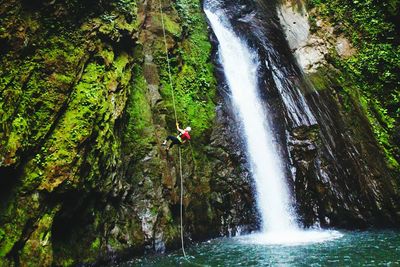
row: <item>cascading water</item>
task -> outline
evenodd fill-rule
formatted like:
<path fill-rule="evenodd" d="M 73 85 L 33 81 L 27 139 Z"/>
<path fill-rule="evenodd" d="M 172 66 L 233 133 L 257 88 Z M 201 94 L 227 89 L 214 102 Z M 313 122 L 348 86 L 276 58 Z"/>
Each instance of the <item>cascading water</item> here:
<path fill-rule="evenodd" d="M 244 127 L 244 133 L 246 137 L 248 153 L 253 174 L 256 184 L 258 201 L 257 201 L 262 218 L 262 231 L 283 231 L 296 228 L 294 221 L 294 216 L 291 211 L 289 197 L 281 162 L 273 142 L 273 135 L 269 123 L 265 120 L 266 116 L 257 93 L 257 69 L 259 65 L 259 60 L 256 53 L 253 51 L 235 35 L 224 26 L 221 20 L 222 14 L 213 13 L 206 9 L 206 13 L 220 44 L 220 60 L 223 66 L 228 84 L 231 90 L 233 103 L 238 112 Z"/>
<path fill-rule="evenodd" d="M 253 177 L 256 184 L 256 194 L 257 204 L 261 215 L 262 235 L 253 236 L 250 242 L 273 243 L 294 243 L 324 240 L 332 236 L 328 233 L 324 233 L 317 231 L 301 231 L 296 223 L 296 218 L 293 212 L 282 163 L 274 141 L 274 135 L 271 125 L 266 119 L 265 109 L 258 95 L 257 71 L 259 66 L 259 59 L 256 51 L 254 51 L 231 30 L 231 26 L 223 11 L 218 8 L 218 3 L 211 0 L 205 2 L 205 11 L 214 32 L 219 42 L 218 54 L 225 73 L 225 77 L 232 94 L 233 108 L 238 111 L 238 116 L 243 126 L 247 148 L 247 152 Z"/>

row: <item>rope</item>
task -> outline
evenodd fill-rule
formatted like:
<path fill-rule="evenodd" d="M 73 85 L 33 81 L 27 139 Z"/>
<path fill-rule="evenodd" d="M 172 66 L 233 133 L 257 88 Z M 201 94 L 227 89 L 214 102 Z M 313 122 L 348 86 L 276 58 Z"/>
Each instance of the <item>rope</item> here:
<path fill-rule="evenodd" d="M 175 121 L 176 125 L 178 123 L 175 99 L 174 89 L 172 81 L 170 62 L 166 37 L 165 25 L 164 20 L 164 14 L 162 8 L 162 4 L 161 0 L 159 1 L 160 7 L 161 20 L 163 32 L 163 36 L 165 47 L 165 51 L 167 62 L 169 81 L 171 89 L 173 105 Z M 184 241 L 183 220 L 183 182 L 182 167 L 182 163 L 181 148 L 180 147 L 178 148 L 179 154 L 179 161 L 180 183 L 180 225 L 181 245 L 182 251 L 185 258 L 187 257 L 186 254 L 184 246 Z"/>
<path fill-rule="evenodd" d="M 179 157 L 180 163 L 179 161 L 180 167 L 180 179 L 181 177 L 180 184 L 181 189 L 180 200 L 180 221 L 181 239 L 181 245 L 183 254 L 186 259 L 186 254 L 184 246 L 184 242 L 183 223 L 183 186 L 182 167 L 182 161 L 181 152 L 181 148 L 179 147 Z"/>

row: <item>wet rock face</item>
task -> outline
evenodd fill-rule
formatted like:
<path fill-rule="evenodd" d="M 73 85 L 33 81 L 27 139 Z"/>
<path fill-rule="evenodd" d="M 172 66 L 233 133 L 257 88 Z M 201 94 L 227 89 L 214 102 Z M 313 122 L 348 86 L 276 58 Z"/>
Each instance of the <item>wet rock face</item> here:
<path fill-rule="evenodd" d="M 313 210 L 315 220 L 323 225 L 330 225 L 353 228 L 361 228 L 371 226 L 388 226 L 396 225 L 398 220 L 397 205 L 398 194 L 396 190 L 396 180 L 385 163 L 383 155 L 374 139 L 368 122 L 359 111 L 344 115 L 343 103 L 327 90 L 316 95 L 309 95 L 314 110 L 318 111 L 319 129 L 319 134 L 310 138 L 306 135 L 299 138 L 306 138 L 313 142 L 317 148 L 315 158 L 308 158 L 307 163 L 314 167 L 314 173 L 306 185 L 299 183 L 297 189 L 302 190 L 308 187 L 308 191 L 315 195 L 309 198 L 302 198 L 301 193 L 297 195 L 301 213 L 311 212 L 309 208 L 305 208 L 307 202 L 318 203 Z M 312 218 L 302 214 L 306 218 Z M 353 122 L 357 122 L 356 127 Z"/>
<path fill-rule="evenodd" d="M 288 145 L 292 155 L 294 168 L 295 190 L 299 213 L 306 225 L 311 225 L 316 222 L 322 225 L 346 227 L 359 227 L 391 225 L 397 225 L 399 220 L 398 213 L 398 204 L 399 194 L 397 190 L 398 185 L 394 174 L 385 162 L 384 156 L 375 139 L 368 121 L 356 101 L 352 100 L 353 109 L 349 109 L 342 94 L 340 86 L 336 77 L 338 71 L 328 64 L 329 51 L 335 49 L 338 55 L 344 59 L 356 52 L 351 46 L 346 38 L 334 34 L 333 27 L 322 20 L 316 21 L 322 32 L 309 33 L 309 26 L 302 26 L 304 30 L 299 28 L 298 21 L 308 22 L 308 14 L 301 2 L 285 1 L 278 8 L 278 15 L 293 53 L 302 69 L 311 81 L 308 87 L 313 87 L 319 91 L 311 91 L 306 95 L 308 102 L 319 124 L 309 127 L 300 127 L 291 131 Z M 301 37 L 297 43 L 293 41 L 293 36 Z"/>
<path fill-rule="evenodd" d="M 180 195 L 179 155 L 176 146 L 168 156 L 160 145 L 166 135 L 175 132 L 174 112 L 165 55 L 161 13 L 158 1 L 24 1 L 8 0 L 2 2 L 0 9 L 0 259 L 1 265 L 68 265 L 81 263 L 104 262 L 150 251 L 162 252 L 179 246 Z M 261 95 L 270 108 L 282 154 L 287 160 L 287 173 L 301 219 L 307 226 L 316 223 L 345 227 L 395 223 L 399 200 L 395 182 L 388 172 L 362 116 L 357 112 L 346 114 L 342 108 L 344 104 L 335 86 L 317 94 L 304 85 L 278 22 L 273 3 L 262 1 L 225 1 L 226 6 L 238 32 L 248 37 L 249 44 L 260 51 L 260 57 L 264 63 L 260 68 Z M 192 143 L 182 146 L 184 190 L 184 233 L 187 240 L 197 240 L 257 229 L 257 214 L 240 129 L 232 110 L 219 66 L 213 67 L 206 23 L 198 1 L 162 1 L 167 47 L 170 55 L 178 118 L 181 124 L 192 126 Z M 287 106 L 279 91 L 283 87 L 298 101 L 305 94 L 301 105 Z M 290 113 L 291 108 L 304 111 L 305 103 L 313 111 L 313 115 Z M 336 48 L 341 51 L 347 46 L 343 43 Z"/>
<path fill-rule="evenodd" d="M 241 127 L 232 111 L 230 104 L 229 99 L 225 98 L 224 104 L 217 106 L 217 112 L 216 127 L 212 134 L 210 151 L 209 156 L 213 161 L 216 174 L 216 178 L 212 183 L 212 188 L 214 188 L 213 197 L 213 203 L 227 216 L 221 216 L 223 220 L 224 232 L 225 235 L 233 235 L 236 233 L 247 233 L 258 229 L 259 227 L 257 218 L 258 216 L 254 195 L 255 190 L 254 185 L 248 165 L 247 158 L 245 154 L 245 145 L 242 133 Z M 223 195 L 220 192 L 225 190 L 232 193 Z"/>
<path fill-rule="evenodd" d="M 259 54 L 261 65 L 259 71 L 260 94 L 269 110 L 269 117 L 273 123 L 277 137 L 281 144 L 280 153 L 287 161 L 286 170 L 289 184 L 294 197 L 300 221 L 307 227 L 317 224 L 324 226 L 336 226 L 348 228 L 389 225 L 397 225 L 399 221 L 398 212 L 398 181 L 388 167 L 374 137 L 369 124 L 361 110 L 356 108 L 348 110 L 335 80 L 335 69 L 326 70 L 326 57 L 329 49 L 336 49 L 344 58 L 353 52 L 340 35 L 332 40 L 332 32 L 326 31 L 328 39 L 311 35 L 307 26 L 300 29 L 298 23 L 307 21 L 302 5 L 298 7 L 291 1 L 284 2 L 290 7 L 282 6 L 277 10 L 273 3 L 267 4 L 257 1 L 239 4 L 227 0 L 224 6 L 234 28 Z M 308 73 L 309 77 L 303 77 L 302 71 Z M 282 25 L 277 24 L 280 16 Z M 303 70 L 298 69 L 298 62 Z M 289 44 L 284 38 L 289 38 Z M 355 101 L 352 105 L 357 108 Z M 318 56 L 314 55 L 315 50 Z"/>
<path fill-rule="evenodd" d="M 166 135 L 176 132 L 166 61 L 159 1 L 31 1 L 10 1 L 0 7 L 1 66 L 0 71 L 1 108 L 0 155 L 0 261 L 6 265 L 68 265 L 85 262 L 107 261 L 150 251 L 162 252 L 179 246 L 179 233 L 180 181 L 178 152 L 176 146 L 168 156 L 161 144 Z M 170 54 L 179 122 L 192 126 L 192 143 L 182 146 L 184 190 L 184 233 L 187 240 L 198 240 L 256 228 L 251 184 L 237 144 L 237 132 L 231 131 L 231 122 L 225 108 L 215 107 L 221 98 L 217 94 L 206 25 L 198 1 L 175 3 L 163 2 L 167 47 Z"/>
<path fill-rule="evenodd" d="M 335 49 L 340 57 L 345 58 L 349 57 L 356 52 L 347 38 L 342 35 L 337 35 L 333 26 L 322 20 L 317 20 L 315 23 L 317 27 L 321 27 L 323 30 L 318 33 L 311 32 L 311 27 L 309 21 L 309 15 L 304 3 L 301 1 L 283 1 L 282 4 L 278 5 L 277 11 L 279 19 L 286 37 L 288 44 L 300 67 L 307 73 L 313 73 L 317 72 L 319 68 L 328 64 L 326 58 L 329 57 L 329 51 Z"/>

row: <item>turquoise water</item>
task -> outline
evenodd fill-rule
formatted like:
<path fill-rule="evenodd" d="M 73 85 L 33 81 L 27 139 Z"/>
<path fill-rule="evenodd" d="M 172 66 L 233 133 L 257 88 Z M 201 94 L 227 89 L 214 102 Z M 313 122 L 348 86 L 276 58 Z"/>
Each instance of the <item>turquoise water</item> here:
<path fill-rule="evenodd" d="M 366 232 L 341 232 L 342 236 L 335 239 L 317 243 L 312 243 L 293 245 L 273 245 L 261 244 L 246 242 L 247 238 L 224 238 L 216 239 L 195 245 L 187 249 L 188 260 L 183 259 L 180 250 L 171 254 L 146 257 L 133 260 L 120 265 L 121 267 L 142 266 L 400 266 L 400 231 L 368 231 Z"/>

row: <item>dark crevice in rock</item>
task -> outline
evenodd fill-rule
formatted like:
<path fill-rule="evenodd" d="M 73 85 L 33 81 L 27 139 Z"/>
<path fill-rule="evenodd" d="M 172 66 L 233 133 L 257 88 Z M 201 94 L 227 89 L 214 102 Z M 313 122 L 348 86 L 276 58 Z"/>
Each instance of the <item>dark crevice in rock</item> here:
<path fill-rule="evenodd" d="M 0 55 L 4 55 L 8 53 L 12 48 L 10 44 L 8 43 L 7 39 L 3 38 L 0 38 Z"/>
<path fill-rule="evenodd" d="M 16 187 L 17 187 L 20 182 L 18 178 L 21 174 L 21 172 L 20 168 L 15 169 L 15 165 L 10 167 L 0 167 L 0 204 L 0 214 L 2 213 L 4 209 L 6 209 L 9 202 L 12 198 L 14 196 Z"/>
<path fill-rule="evenodd" d="M 90 211 L 90 207 L 95 206 L 95 204 L 100 206 L 97 200 L 102 199 L 102 195 L 95 194 L 93 193 L 89 195 L 86 192 L 78 191 L 61 194 L 54 195 L 50 198 L 52 202 L 56 203 L 63 199 L 63 205 L 61 209 L 58 213 L 54 220 L 52 227 L 52 239 L 56 246 L 57 242 L 66 243 L 65 241 L 71 238 L 80 238 L 75 234 L 76 229 L 84 229 L 86 225 L 90 225 L 93 221 L 93 218 L 89 211 Z M 103 206 L 104 202 L 100 205 Z"/>

